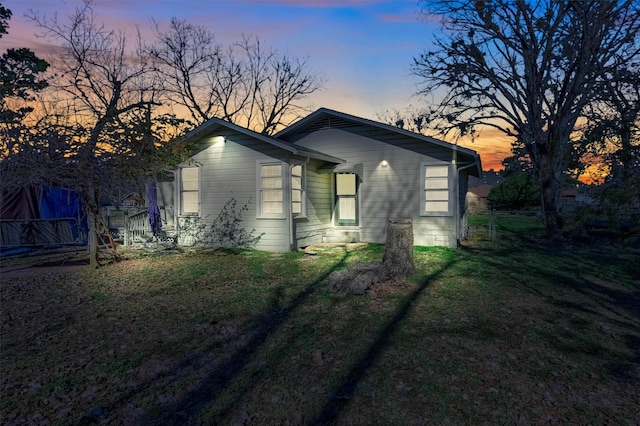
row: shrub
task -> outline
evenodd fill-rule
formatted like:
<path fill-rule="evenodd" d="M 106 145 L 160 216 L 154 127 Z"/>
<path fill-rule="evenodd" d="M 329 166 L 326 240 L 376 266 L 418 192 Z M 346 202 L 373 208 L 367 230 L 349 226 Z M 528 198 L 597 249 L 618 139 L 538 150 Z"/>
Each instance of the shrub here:
<path fill-rule="evenodd" d="M 488 196 L 488 200 L 492 209 L 512 210 L 516 210 L 539 205 L 540 201 L 540 191 L 539 186 L 533 174 L 528 172 L 515 172 L 508 175 L 502 183 L 491 190 Z"/>
<path fill-rule="evenodd" d="M 238 207 L 236 198 L 231 198 L 224 206 L 216 218 L 211 222 L 195 216 L 191 217 L 181 218 L 180 223 L 180 230 L 181 238 L 185 240 L 188 244 L 199 247 L 251 248 L 258 243 L 264 233 L 257 235 L 255 228 L 248 230 L 242 226 L 242 213 L 248 210 L 248 206 L 251 202 L 250 198 L 244 206 Z"/>

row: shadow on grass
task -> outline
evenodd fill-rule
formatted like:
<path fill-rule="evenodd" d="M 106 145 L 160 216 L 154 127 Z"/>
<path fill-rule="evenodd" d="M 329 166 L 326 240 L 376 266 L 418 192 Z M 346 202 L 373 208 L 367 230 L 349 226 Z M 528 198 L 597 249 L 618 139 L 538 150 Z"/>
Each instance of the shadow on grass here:
<path fill-rule="evenodd" d="M 614 380 L 621 381 L 639 380 L 640 376 L 634 370 L 640 372 L 640 326 L 640 276 L 636 270 L 629 270 L 629 260 L 626 254 L 598 247 L 592 249 L 556 246 L 537 243 L 521 244 L 517 255 L 507 247 L 497 247 L 487 250 L 467 249 L 483 257 L 483 263 L 508 274 L 510 279 L 527 291 L 545 300 L 557 309 L 555 314 L 556 320 L 567 320 L 572 326 L 570 330 L 561 331 L 555 330 L 542 333 L 556 349 L 568 354 L 585 354 L 605 361 L 604 368 Z M 600 337 L 602 332 L 608 334 L 610 324 L 630 332 L 620 335 L 631 355 L 614 354 Z M 525 270 L 528 277 L 517 276 Z"/>
<path fill-rule="evenodd" d="M 374 342 L 370 345 L 368 349 L 353 366 L 349 372 L 342 381 L 330 394 L 319 415 L 307 424 L 311 425 L 321 425 L 332 424 L 337 418 L 341 410 L 348 404 L 357 388 L 358 384 L 379 357 L 402 322 L 410 313 L 415 303 L 434 280 L 438 279 L 445 271 L 455 264 L 459 260 L 454 258 L 432 273 L 422 279 L 415 290 L 401 303 L 396 313 L 381 331 Z"/>
<path fill-rule="evenodd" d="M 611 375 L 618 381 L 630 383 L 637 383 L 640 378 L 640 336 L 631 334 L 626 334 L 621 338 L 623 338 L 627 347 L 632 348 L 633 355 L 626 360 L 606 363 L 605 367 L 610 375 Z M 638 372 L 639 373 L 634 373 L 634 369 Z"/>
<path fill-rule="evenodd" d="M 196 388 L 186 393 L 176 402 L 159 409 L 148 412 L 139 420 L 139 424 L 152 425 L 183 425 L 198 422 L 195 418 L 203 407 L 215 403 L 230 385 L 233 380 L 241 375 L 251 363 L 253 356 L 277 330 L 291 318 L 295 310 L 301 306 L 319 287 L 332 271 L 346 264 L 350 254 L 346 250 L 340 260 L 325 273 L 298 293 L 287 306 L 280 306 L 283 291 L 281 287 L 276 288 L 270 299 L 270 305 L 266 312 L 258 318 L 250 328 L 249 333 L 251 337 L 226 360 L 205 374 Z M 222 418 L 234 408 L 236 402 L 241 400 L 242 395 L 238 395 L 233 402 L 216 411 L 215 418 Z M 178 370 L 185 366 L 199 361 L 204 355 L 190 357 L 174 368 Z M 120 399 L 116 406 L 127 400 L 131 394 Z M 148 383 L 149 388 L 153 383 Z M 137 389 L 141 392 L 145 389 Z"/>

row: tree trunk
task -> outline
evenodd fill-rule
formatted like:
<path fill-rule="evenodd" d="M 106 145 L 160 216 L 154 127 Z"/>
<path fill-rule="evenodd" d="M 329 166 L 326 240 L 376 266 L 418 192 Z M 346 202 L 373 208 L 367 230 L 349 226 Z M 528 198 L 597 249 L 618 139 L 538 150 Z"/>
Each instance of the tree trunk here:
<path fill-rule="evenodd" d="M 413 238 L 412 223 L 410 219 L 402 219 L 398 220 L 390 220 L 387 229 L 387 240 L 385 246 L 385 250 L 382 262 L 373 262 L 365 264 L 357 264 L 346 270 L 333 271 L 329 276 L 329 288 L 334 292 L 348 291 L 353 294 L 361 295 L 365 293 L 371 286 L 395 277 L 401 278 L 412 275 L 416 272 L 413 260 Z"/>
<path fill-rule="evenodd" d="M 539 169 L 538 169 L 541 194 L 541 201 L 547 234 L 550 239 L 560 239 L 563 225 L 563 220 L 560 213 L 560 198 L 562 194 L 562 184 L 556 176 L 557 170 L 550 164 L 552 160 L 549 155 L 541 155 L 539 161 Z"/>
<path fill-rule="evenodd" d="M 409 276 L 415 274 L 415 268 L 413 260 L 413 236 L 412 221 L 409 219 L 396 219 L 388 221 L 385 249 L 383 263 L 390 276 L 397 277 Z"/>
<path fill-rule="evenodd" d="M 89 254 L 90 268 L 95 269 L 98 267 L 97 252 L 97 238 L 95 222 L 95 216 L 92 210 L 88 209 L 87 213 L 88 229 L 88 236 Z"/>
<path fill-rule="evenodd" d="M 96 220 L 99 213 L 99 204 L 98 202 L 99 196 L 93 182 L 93 175 L 89 174 L 86 183 L 87 185 L 81 194 L 84 200 L 84 208 L 87 216 L 88 226 L 88 239 L 90 262 L 90 268 L 96 269 L 99 265 L 98 258 L 98 247 L 97 224 Z"/>
<path fill-rule="evenodd" d="M 542 191 L 542 198 L 544 213 L 545 224 L 548 237 L 552 239 L 560 239 L 563 225 L 563 220 L 559 211 L 558 192 L 549 186 L 543 186 Z"/>

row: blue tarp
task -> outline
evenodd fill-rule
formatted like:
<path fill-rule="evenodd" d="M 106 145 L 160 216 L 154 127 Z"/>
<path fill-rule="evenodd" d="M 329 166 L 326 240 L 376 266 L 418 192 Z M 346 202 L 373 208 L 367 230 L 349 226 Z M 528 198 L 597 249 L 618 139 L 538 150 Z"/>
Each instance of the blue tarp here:
<path fill-rule="evenodd" d="M 42 186 L 39 200 L 39 210 L 41 219 L 50 219 L 70 217 L 79 217 L 80 209 L 80 201 L 76 192 L 71 190 L 57 187 L 52 187 Z"/>
<path fill-rule="evenodd" d="M 77 224 L 72 224 L 73 238 L 77 240 L 81 237 L 78 234 L 78 227 L 85 231 L 83 235 L 87 235 L 88 229 L 86 217 L 82 214 L 80 199 L 76 191 L 58 187 L 41 186 L 40 190 L 40 194 L 38 202 L 39 211 L 41 219 L 76 218 L 79 226 L 73 226 Z"/>
<path fill-rule="evenodd" d="M 28 186 L 16 191 L 1 193 L 0 226 L 0 251 L 3 255 L 17 250 L 21 247 L 46 246 L 65 244 L 86 244 L 88 232 L 87 220 L 82 211 L 81 203 L 77 192 L 63 188 L 42 186 Z"/>

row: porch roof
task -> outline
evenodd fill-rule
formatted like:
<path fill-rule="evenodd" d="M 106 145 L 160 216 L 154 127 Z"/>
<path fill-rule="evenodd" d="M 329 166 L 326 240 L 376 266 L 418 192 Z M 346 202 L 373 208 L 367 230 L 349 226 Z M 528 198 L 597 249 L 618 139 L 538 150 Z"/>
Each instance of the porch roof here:
<path fill-rule="evenodd" d="M 364 175 L 363 172 L 363 163 L 343 163 L 341 164 L 324 166 L 318 169 L 318 173 L 323 173 L 327 174 L 332 173 L 353 173 L 358 175 L 362 180 Z"/>

